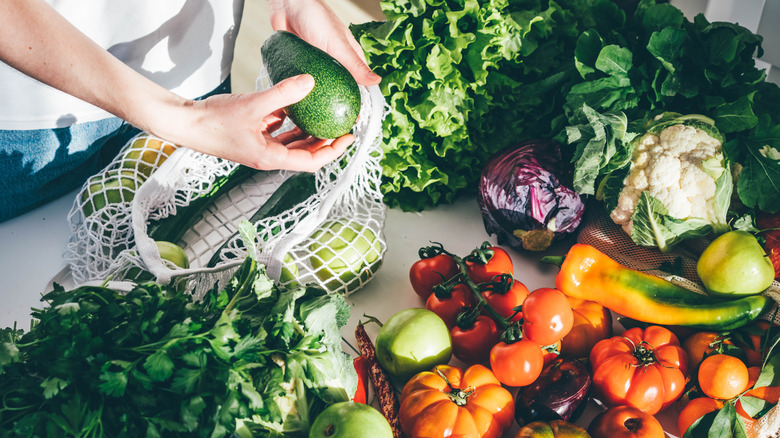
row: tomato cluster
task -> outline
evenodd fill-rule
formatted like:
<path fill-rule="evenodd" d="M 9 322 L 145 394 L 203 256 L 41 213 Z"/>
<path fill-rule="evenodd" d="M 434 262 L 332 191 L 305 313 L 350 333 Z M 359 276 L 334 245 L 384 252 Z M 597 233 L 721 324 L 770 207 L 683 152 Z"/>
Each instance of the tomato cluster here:
<path fill-rule="evenodd" d="M 543 366 L 559 354 L 562 339 L 572 328 L 574 316 L 570 303 L 564 294 L 554 288 L 541 288 L 530 292 L 524 284 L 514 278 L 514 269 L 511 257 L 504 248 L 486 243 L 463 258 L 447 252 L 441 246 L 424 248 L 420 251 L 421 259 L 413 264 L 410 270 L 410 281 L 415 292 L 426 301 L 426 308 L 440 316 L 450 329 L 453 355 L 466 364 L 489 364 L 499 381 L 509 386 L 523 386 L 533 382 L 540 375 Z"/>

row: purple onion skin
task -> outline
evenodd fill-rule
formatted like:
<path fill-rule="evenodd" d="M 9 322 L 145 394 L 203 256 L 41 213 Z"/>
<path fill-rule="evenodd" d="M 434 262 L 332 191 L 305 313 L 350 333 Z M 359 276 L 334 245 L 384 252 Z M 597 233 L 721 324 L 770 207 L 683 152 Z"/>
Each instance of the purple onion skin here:
<path fill-rule="evenodd" d="M 520 426 L 536 421 L 548 422 L 554 420 L 574 421 L 583 413 L 592 381 L 591 376 L 586 366 L 576 359 L 558 358 L 546 366 L 537 380 L 530 385 L 520 389 L 516 397 L 515 412 L 515 418 Z"/>
<path fill-rule="evenodd" d="M 524 142 L 515 147 L 500 151 L 487 162 L 481 174 L 478 191 L 478 201 L 486 231 L 497 236 L 498 244 L 506 244 L 517 250 L 545 251 L 553 241 L 559 240 L 575 232 L 580 225 L 585 208 L 584 199 L 571 188 L 571 165 L 562 161 L 560 144 L 552 140 L 538 139 Z"/>

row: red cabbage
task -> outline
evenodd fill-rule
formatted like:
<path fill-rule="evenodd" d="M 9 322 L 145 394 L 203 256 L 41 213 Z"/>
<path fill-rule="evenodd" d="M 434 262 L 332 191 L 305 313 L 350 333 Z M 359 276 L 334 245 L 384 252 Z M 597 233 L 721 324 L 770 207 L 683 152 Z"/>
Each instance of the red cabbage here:
<path fill-rule="evenodd" d="M 524 142 L 515 147 L 504 149 L 489 159 L 482 171 L 479 184 L 478 199 L 486 231 L 497 236 L 498 244 L 506 244 L 518 250 L 544 251 L 556 240 L 575 232 L 581 222 L 585 207 L 583 198 L 572 189 L 572 167 L 562 159 L 561 145 L 553 140 L 537 139 Z"/>

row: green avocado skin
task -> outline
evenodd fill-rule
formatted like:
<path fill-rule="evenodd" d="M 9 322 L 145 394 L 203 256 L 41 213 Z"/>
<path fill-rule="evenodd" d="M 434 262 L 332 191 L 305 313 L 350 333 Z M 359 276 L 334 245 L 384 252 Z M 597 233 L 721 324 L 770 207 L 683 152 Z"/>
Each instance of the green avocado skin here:
<path fill-rule="evenodd" d="M 356 122 L 360 109 L 360 93 L 357 83 L 345 67 L 325 52 L 311 45 L 292 33 L 285 31 L 277 31 L 264 42 L 261 48 L 262 59 L 272 84 L 276 84 L 287 78 L 302 74 L 311 74 L 316 82 L 314 88 L 304 99 L 285 108 L 288 117 L 302 130 L 315 137 L 325 139 L 333 139 L 349 133 Z"/>

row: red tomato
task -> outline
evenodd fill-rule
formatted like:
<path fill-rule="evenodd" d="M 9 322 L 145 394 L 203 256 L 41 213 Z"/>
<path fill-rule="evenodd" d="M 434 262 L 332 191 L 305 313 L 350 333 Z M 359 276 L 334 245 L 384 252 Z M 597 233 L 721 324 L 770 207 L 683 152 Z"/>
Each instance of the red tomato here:
<path fill-rule="evenodd" d="M 522 340 L 509 344 L 504 342 L 500 342 L 491 349 L 490 356 L 490 365 L 496 377 L 500 381 L 505 385 L 514 387 L 525 386 L 535 381 L 540 375 L 543 368 L 543 355 L 541 346 L 535 342 L 527 339 L 520 339 Z"/>
<path fill-rule="evenodd" d="M 466 263 L 469 277 L 477 284 L 484 283 L 492 281 L 495 276 L 503 274 L 513 274 L 513 265 L 510 255 L 503 249 L 496 246 L 492 246 L 488 248 L 492 251 L 492 255 L 488 258 L 487 263 L 483 263 L 473 260 L 469 257 Z"/>
<path fill-rule="evenodd" d="M 428 298 L 426 302 L 426 308 L 437 314 L 445 323 L 449 329 L 455 327 L 457 316 L 462 310 L 470 308 L 475 304 L 474 294 L 467 285 L 460 283 L 452 287 L 450 291 L 451 295 L 447 298 L 441 298 L 437 297 L 436 293 L 432 293 Z"/>
<path fill-rule="evenodd" d="M 572 328 L 566 336 L 562 339 L 561 354 L 567 357 L 587 357 L 594 345 L 599 341 L 611 337 L 613 332 L 612 323 L 612 315 L 610 310 L 593 301 L 588 301 L 570 297 L 567 297 L 569 301 L 574 315 Z"/>
<path fill-rule="evenodd" d="M 468 328 L 463 328 L 456 326 L 451 329 L 452 347 L 452 353 L 458 359 L 469 365 L 474 364 L 488 363 L 490 356 L 490 351 L 500 340 L 501 335 L 494 320 L 486 315 L 479 315 L 474 322 L 473 326 Z"/>
<path fill-rule="evenodd" d="M 574 315 L 567 297 L 557 289 L 549 288 L 539 288 L 530 293 L 523 303 L 524 320 L 522 326 L 523 336 L 542 345 L 549 345 L 560 341 L 573 327 Z"/>
<path fill-rule="evenodd" d="M 522 305 L 529 292 L 526 286 L 522 283 L 515 280 L 509 290 L 505 291 L 498 289 L 489 289 L 482 291 L 482 295 L 489 306 L 495 310 L 498 314 L 507 319 L 512 317 L 511 321 L 514 322 L 521 320 L 523 317 L 523 313 L 518 311 L 516 315 L 514 309 Z"/>
<path fill-rule="evenodd" d="M 419 260 L 412 264 L 410 271 L 410 281 L 413 289 L 421 298 L 426 299 L 432 294 L 434 286 L 443 282 L 453 277 L 459 273 L 459 268 L 456 262 L 450 255 L 444 254 L 439 254 L 432 257 Z"/>
<path fill-rule="evenodd" d="M 557 343 L 541 347 L 543 355 L 543 363 L 545 366 L 560 356 L 561 348 L 561 341 L 558 341 Z"/>
<path fill-rule="evenodd" d="M 608 406 L 628 405 L 654 415 L 677 400 L 683 393 L 687 372 L 687 355 L 680 345 L 676 336 L 666 328 L 658 326 L 651 326 L 646 329 L 632 328 L 619 335 L 598 342 L 591 351 L 589 359 L 593 370 L 593 387 L 598 398 Z"/>

